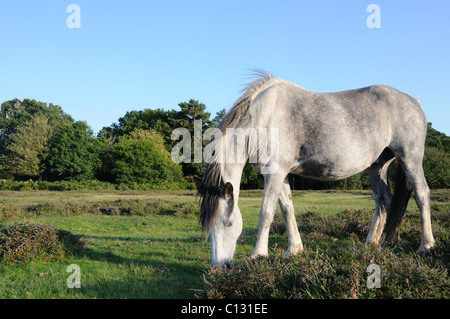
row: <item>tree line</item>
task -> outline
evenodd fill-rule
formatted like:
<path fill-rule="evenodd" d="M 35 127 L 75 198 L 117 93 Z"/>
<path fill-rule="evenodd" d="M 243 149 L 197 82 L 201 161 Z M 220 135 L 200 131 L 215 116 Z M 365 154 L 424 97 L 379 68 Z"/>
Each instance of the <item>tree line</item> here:
<path fill-rule="evenodd" d="M 76 121 L 59 106 L 28 99 L 15 99 L 1 103 L 0 118 L 0 181 L 45 181 L 50 183 L 60 181 L 75 182 L 96 181 L 118 185 L 146 185 L 146 188 L 193 188 L 193 179 L 202 177 L 205 169 L 205 163 L 173 163 L 170 153 L 172 148 L 178 141 L 171 139 L 171 133 L 175 128 L 184 127 L 191 131 L 193 137 L 194 120 L 202 120 L 203 130 L 212 127 L 217 127 L 225 114 L 225 109 L 219 112 L 211 119 L 211 113 L 207 112 L 205 104 L 193 99 L 178 104 L 178 108 L 169 110 L 157 109 L 130 110 L 109 127 L 105 127 L 96 135 L 85 121 Z M 450 137 L 432 128 L 429 122 L 424 163 L 425 173 L 431 188 L 449 188 Z M 327 189 L 331 188 L 350 189 L 363 189 L 371 187 L 364 172 L 339 182 L 314 181 L 296 176 L 290 176 L 291 187 L 295 189 Z M 248 163 L 244 168 L 241 187 L 245 189 L 263 188 L 263 178 Z"/>

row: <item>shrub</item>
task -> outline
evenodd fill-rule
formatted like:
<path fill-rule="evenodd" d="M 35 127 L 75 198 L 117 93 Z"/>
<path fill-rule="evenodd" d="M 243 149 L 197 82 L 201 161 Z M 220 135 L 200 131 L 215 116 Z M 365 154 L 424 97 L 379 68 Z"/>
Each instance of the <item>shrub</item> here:
<path fill-rule="evenodd" d="M 449 153 L 435 147 L 425 147 L 425 155 L 423 163 L 424 170 L 426 179 L 428 184 L 430 188 L 450 188 L 450 155 Z"/>
<path fill-rule="evenodd" d="M 0 223 L 2 223 L 9 220 L 14 218 L 20 214 L 20 210 L 17 206 L 10 204 L 6 204 L 8 205 L 3 205 L 0 209 Z"/>
<path fill-rule="evenodd" d="M 317 251 L 307 250 L 301 255 L 283 259 L 280 254 L 269 258 L 260 257 L 256 259 L 244 261 L 231 270 L 224 268 L 212 268 L 207 276 L 204 276 L 204 290 L 200 297 L 205 298 L 280 298 L 284 299 L 361 298 L 448 298 L 450 283 L 447 272 L 447 268 L 432 257 L 424 257 L 413 254 L 399 254 L 390 249 L 377 249 L 356 245 L 352 247 L 342 247 L 321 254 Z M 381 287 L 377 289 L 371 289 L 367 287 L 367 269 L 370 264 L 375 264 L 381 267 Z"/>
<path fill-rule="evenodd" d="M 450 219 L 448 213 L 448 205 L 443 204 L 432 206 L 433 228 L 436 241 L 436 248 L 431 254 L 419 255 L 415 253 L 420 241 L 420 217 L 418 212 L 407 212 L 400 228 L 401 240 L 393 245 L 365 246 L 364 243 L 373 213 L 368 211 L 348 210 L 332 216 L 325 216 L 311 212 L 301 215 L 299 223 L 302 236 L 306 241 L 315 244 L 314 249 L 306 244 L 303 254 L 283 259 L 283 251 L 274 246 L 270 251 L 270 258 L 261 257 L 237 263 L 231 270 L 224 268 L 212 268 L 204 278 L 204 290 L 196 294 L 201 298 L 298 298 L 302 299 L 347 298 L 449 298 L 450 280 L 448 275 L 449 257 L 449 235 Z M 381 269 L 380 288 L 368 288 L 367 281 L 369 274 L 367 270 L 370 264 L 377 264 Z M 273 228 L 277 235 L 283 234 L 279 225 Z M 277 218 L 274 222 L 281 224 L 283 219 Z"/>
<path fill-rule="evenodd" d="M 191 203 L 183 203 L 176 206 L 176 211 L 175 215 L 179 217 L 193 217 L 197 218 L 198 217 L 199 209 L 198 204 L 193 202 Z"/>
<path fill-rule="evenodd" d="M 162 215 L 174 215 L 180 217 L 197 217 L 199 209 L 198 204 L 194 202 L 186 203 L 172 203 L 174 202 L 159 199 L 150 201 L 141 199 L 120 199 L 115 201 L 93 202 L 67 202 L 63 201 L 47 202 L 25 206 L 9 204 L 0 208 L 0 222 L 10 221 L 18 217 L 33 218 L 39 216 L 70 216 L 88 214 L 101 215 L 99 214 L 110 215 L 135 216 Z"/>
<path fill-rule="evenodd" d="M 81 180 L 92 179 L 101 164 L 98 154 L 96 151 L 98 141 L 93 136 L 93 132 L 85 122 L 78 121 L 73 123 L 69 123 L 59 126 L 49 140 L 46 161 L 47 175 L 52 180 Z"/>
<path fill-rule="evenodd" d="M 37 224 L 17 224 L 0 230 L 0 259 L 8 263 L 26 263 L 37 259 L 41 261 L 62 261 L 66 256 L 81 253 L 84 247 L 84 242 L 80 240 L 81 236 L 73 234 L 67 231 L 56 229 L 52 226 Z"/>
<path fill-rule="evenodd" d="M 35 181 L 31 180 L 23 181 L 16 181 L 9 179 L 0 179 L 0 190 L 11 191 L 40 190 L 62 191 L 83 190 L 178 190 L 195 189 L 195 186 L 193 182 L 190 183 L 183 180 L 170 182 L 162 180 L 151 183 L 133 183 L 129 182 L 117 184 L 95 180 L 73 181 L 56 181 L 52 182 L 46 181 Z"/>
<path fill-rule="evenodd" d="M 156 132 L 151 130 L 147 131 L 138 129 L 127 135 L 118 138 L 118 142 L 113 146 L 112 151 L 113 165 L 112 172 L 117 182 L 122 183 L 148 183 L 161 184 L 161 181 L 170 182 L 177 182 L 184 181 L 182 173 L 181 166 L 173 162 L 169 152 L 165 149 L 163 138 Z"/>

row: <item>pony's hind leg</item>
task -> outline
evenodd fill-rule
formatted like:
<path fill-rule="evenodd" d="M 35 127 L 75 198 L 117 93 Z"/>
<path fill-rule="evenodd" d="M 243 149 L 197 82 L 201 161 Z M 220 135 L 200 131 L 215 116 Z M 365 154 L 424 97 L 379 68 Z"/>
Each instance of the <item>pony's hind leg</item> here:
<path fill-rule="evenodd" d="M 367 169 L 370 183 L 374 192 L 375 206 L 375 213 L 371 227 L 366 240 L 366 244 L 373 243 L 378 244 L 382 235 L 386 222 L 386 220 L 392 197 L 392 195 L 389 187 L 387 174 L 389 166 L 394 159 L 394 154 L 388 149 L 386 149 L 380 156 L 375 163 Z"/>
<path fill-rule="evenodd" d="M 297 254 L 303 251 L 303 247 L 297 224 L 295 217 L 294 208 L 292 200 L 291 191 L 287 176 L 283 184 L 281 193 L 279 199 L 279 203 L 282 215 L 286 225 L 288 236 L 288 248 L 285 257 L 292 255 Z"/>
<path fill-rule="evenodd" d="M 429 251 L 434 246 L 435 242 L 432 232 L 431 224 L 430 203 L 430 190 L 427 184 L 424 173 L 422 163 L 422 158 L 418 159 L 399 158 L 400 163 L 407 177 L 414 192 L 414 197 L 421 214 L 421 226 L 422 230 L 421 239 L 421 243 L 418 252 L 420 253 Z"/>

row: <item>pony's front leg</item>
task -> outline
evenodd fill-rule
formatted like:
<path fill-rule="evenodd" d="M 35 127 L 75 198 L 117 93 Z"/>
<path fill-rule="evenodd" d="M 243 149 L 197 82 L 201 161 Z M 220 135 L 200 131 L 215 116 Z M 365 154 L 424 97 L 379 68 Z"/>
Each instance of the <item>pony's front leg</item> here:
<path fill-rule="evenodd" d="M 259 216 L 259 228 L 257 240 L 254 250 L 250 258 L 254 258 L 261 255 L 266 257 L 268 254 L 268 242 L 269 236 L 270 226 L 273 220 L 274 215 L 276 208 L 277 202 L 281 192 L 282 183 L 284 178 L 280 178 L 280 176 L 273 174 L 271 175 L 265 175 L 265 182 L 264 193 L 263 197 L 262 204 Z"/>

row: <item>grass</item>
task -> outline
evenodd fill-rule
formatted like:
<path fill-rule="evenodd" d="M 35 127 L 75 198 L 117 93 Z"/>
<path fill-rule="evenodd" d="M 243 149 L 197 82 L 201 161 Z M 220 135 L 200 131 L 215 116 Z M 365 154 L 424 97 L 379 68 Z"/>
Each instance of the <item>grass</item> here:
<path fill-rule="evenodd" d="M 202 263 L 207 268 L 207 250 L 196 217 L 192 214 L 184 214 L 182 203 L 193 203 L 193 196 L 182 192 L 162 194 L 158 192 L 116 192 L 116 194 L 78 191 L 73 192 L 55 193 L 42 191 L 11 193 L 7 196 L 8 205 L 3 207 L 3 227 L 19 222 L 28 222 L 52 225 L 82 235 L 87 245 L 84 255 L 70 258 L 62 263 L 48 263 L 32 262 L 25 265 L 13 265 L 0 263 L 0 298 L 192 298 L 193 294 L 189 287 L 198 287 Z M 82 284 L 80 289 L 68 289 L 65 281 L 69 275 L 65 270 L 69 264 L 77 264 L 81 267 Z M 149 203 L 159 203 L 162 197 L 165 200 L 157 212 L 138 210 Z M 113 214 L 106 214 L 114 208 L 128 208 Z M 104 208 L 104 212 L 93 210 L 97 207 Z M 42 272 L 50 275 L 39 276 Z M 133 212 L 130 207 L 136 208 Z"/>
<path fill-rule="evenodd" d="M 42 260 L 13 264 L 0 260 L 0 298 L 193 298 L 197 295 L 205 296 L 212 285 L 205 284 L 204 277 L 210 284 L 215 280 L 210 271 L 210 245 L 204 238 L 196 216 L 195 197 L 193 191 L 67 191 L 63 192 L 39 191 L 0 192 L 0 229 L 22 222 L 49 225 L 81 235 L 86 244 L 84 252 L 78 255 L 68 256 L 62 261 L 55 262 Z M 324 256 L 340 247 L 344 265 L 351 265 L 362 257 L 352 250 L 344 250 L 361 241 L 373 213 L 374 202 L 370 191 L 323 191 L 305 192 L 295 191 L 293 199 L 303 241 L 307 251 L 303 257 L 307 260 L 319 260 L 317 256 Z M 237 248 L 235 260 L 238 270 L 240 265 L 245 265 L 256 240 L 259 210 L 261 203 L 261 191 L 243 191 L 239 203 L 244 219 L 244 228 Z M 280 220 L 278 216 L 270 238 L 271 256 L 276 262 L 281 252 L 287 245 L 287 239 L 282 226 L 276 227 Z M 415 224 L 408 224 L 403 233 L 407 240 L 403 247 L 404 253 L 391 252 L 396 256 L 405 256 L 410 259 L 417 244 L 418 229 Z M 444 216 L 449 212 L 448 191 L 433 191 L 433 210 Z M 72 264 L 80 265 L 81 272 L 81 288 L 67 288 L 66 281 L 69 275 L 66 268 Z M 440 243 L 448 239 L 448 224 L 440 220 L 433 220 L 433 227 L 438 229 Z M 411 200 L 405 220 L 418 220 L 416 204 Z M 344 220 L 350 220 L 346 225 L 353 228 L 326 226 L 331 222 L 338 222 Z M 363 216 L 358 231 L 359 210 L 368 216 Z M 442 263 L 442 255 L 434 263 Z M 310 297 L 316 296 L 311 288 Z M 360 296 L 371 298 L 368 294 Z M 352 241 L 351 236 L 358 238 Z"/>
<path fill-rule="evenodd" d="M 197 236 L 199 231 L 183 224 L 180 220 L 166 216 L 131 217 L 125 216 L 90 216 L 60 217 L 40 217 L 34 222 L 53 224 L 64 229 L 70 229 L 76 233 L 82 233 L 87 246 L 83 256 L 73 257 L 61 263 L 31 263 L 24 265 L 0 265 L 0 272 L 6 271 L 10 276 L 2 275 L 0 280 L 2 288 L 0 292 L 0 298 L 21 298 L 25 297 L 46 298 L 184 298 L 192 297 L 192 293 L 186 288 L 195 285 L 195 278 L 199 276 L 198 264 L 202 261 L 188 256 L 200 256 L 203 248 Z M 66 269 L 69 264 L 78 264 L 81 269 L 82 289 L 68 289 L 65 284 L 68 276 Z M 37 276 L 41 272 L 53 274 L 51 276 Z M 18 279 L 14 278 L 14 272 L 18 272 Z M 24 295 L 25 290 L 33 295 Z M 59 283 L 55 291 L 55 282 Z"/>

